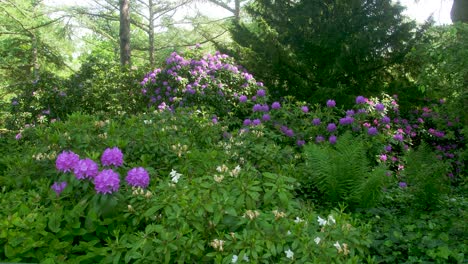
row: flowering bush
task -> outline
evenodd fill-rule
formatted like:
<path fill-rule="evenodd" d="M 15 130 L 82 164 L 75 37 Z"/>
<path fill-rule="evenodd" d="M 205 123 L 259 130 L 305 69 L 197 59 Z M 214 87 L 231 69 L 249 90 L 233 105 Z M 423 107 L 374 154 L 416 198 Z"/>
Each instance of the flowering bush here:
<path fill-rule="evenodd" d="M 210 107 L 214 108 L 217 115 L 222 117 L 230 113 L 242 116 L 243 109 L 241 109 L 242 104 L 246 102 L 248 97 L 252 97 L 253 102 L 257 98 L 263 98 L 266 92 L 262 88 L 263 84 L 255 81 L 252 75 L 240 66 L 235 64 L 233 59 L 226 55 L 218 52 L 214 54 L 201 55 L 199 49 L 195 48 L 194 50 L 189 50 L 183 54 L 173 53 L 167 58 L 164 66 L 148 73 L 141 82 L 142 87 L 141 91 L 147 98 L 148 105 L 156 107 L 161 110 L 168 109 L 174 109 L 178 107 L 197 106 L 197 108 L 206 107 Z"/>

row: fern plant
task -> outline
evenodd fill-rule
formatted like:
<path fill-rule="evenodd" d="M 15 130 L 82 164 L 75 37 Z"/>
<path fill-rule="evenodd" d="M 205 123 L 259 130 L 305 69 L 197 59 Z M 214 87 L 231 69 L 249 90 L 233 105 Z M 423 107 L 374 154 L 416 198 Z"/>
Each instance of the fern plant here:
<path fill-rule="evenodd" d="M 425 142 L 422 142 L 416 151 L 410 151 L 405 157 L 406 165 L 405 174 L 408 185 L 408 189 L 413 196 L 415 205 L 416 205 L 425 209 L 434 209 L 439 203 L 440 197 L 451 189 L 449 187 L 448 168 L 447 164 L 442 161 L 438 160 L 435 154 Z"/>
<path fill-rule="evenodd" d="M 348 133 L 340 137 L 336 145 L 332 146 L 327 144 L 321 145 L 309 144 L 304 147 L 304 156 L 305 160 L 303 178 L 300 180 L 305 187 L 316 187 L 323 199 L 334 204 L 345 202 L 352 207 L 370 207 L 379 201 L 384 186 L 387 180 L 385 174 L 386 168 L 383 166 L 371 167 L 366 156 L 366 150 L 362 141 Z"/>

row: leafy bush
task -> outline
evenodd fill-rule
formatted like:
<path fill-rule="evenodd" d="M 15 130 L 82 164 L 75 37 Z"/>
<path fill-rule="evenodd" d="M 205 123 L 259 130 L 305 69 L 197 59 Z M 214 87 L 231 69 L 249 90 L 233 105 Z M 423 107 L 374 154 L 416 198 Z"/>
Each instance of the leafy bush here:
<path fill-rule="evenodd" d="M 461 263 L 466 260 L 467 245 L 466 240 L 467 232 L 465 223 L 468 219 L 466 198 L 462 196 L 455 196 L 451 198 L 445 196 L 441 197 L 441 205 L 438 209 L 429 212 L 422 210 L 415 210 L 414 203 L 410 193 L 406 189 L 398 188 L 388 192 L 381 208 L 370 210 L 362 215 L 363 219 L 370 220 L 372 224 L 373 240 L 370 250 L 377 261 L 383 263 L 419 263 L 423 262 L 440 263 Z"/>
<path fill-rule="evenodd" d="M 408 191 L 414 195 L 414 204 L 421 206 L 423 210 L 425 210 L 437 207 L 440 197 L 446 194 L 450 191 L 450 179 L 448 176 L 448 165 L 437 159 L 436 155 L 431 151 L 427 145 L 423 143 L 416 150 L 408 152 L 406 156 L 406 168 L 404 172 L 408 185 Z"/>

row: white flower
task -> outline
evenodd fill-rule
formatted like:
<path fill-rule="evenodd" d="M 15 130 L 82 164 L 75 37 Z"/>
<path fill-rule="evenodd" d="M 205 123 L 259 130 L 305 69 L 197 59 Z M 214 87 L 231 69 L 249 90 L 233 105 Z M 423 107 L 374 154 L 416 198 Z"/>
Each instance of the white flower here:
<path fill-rule="evenodd" d="M 336 221 L 331 214 L 330 216 L 329 214 L 328 219 L 328 224 L 331 225 L 331 223 L 336 224 Z"/>
<path fill-rule="evenodd" d="M 241 169 L 239 165 L 238 165 L 230 172 L 230 176 L 235 177 L 237 177 L 239 174 Z"/>
<path fill-rule="evenodd" d="M 223 251 L 223 247 L 225 242 L 224 240 L 214 239 L 210 244 L 214 249 L 219 251 Z"/>
<path fill-rule="evenodd" d="M 237 255 L 233 255 L 231 263 L 237 263 L 238 259 L 238 256 Z"/>
<path fill-rule="evenodd" d="M 334 247 L 338 250 L 339 254 L 342 250 L 341 246 L 338 241 L 332 246 L 336 246 Z"/>
<path fill-rule="evenodd" d="M 318 220 L 317 220 L 320 226 L 325 226 L 327 224 L 327 220 L 324 219 L 319 216 L 318 215 Z"/>
<path fill-rule="evenodd" d="M 249 262 L 250 261 L 248 256 L 246 255 L 244 255 L 243 258 L 244 261 Z"/>
<path fill-rule="evenodd" d="M 304 220 L 298 217 L 296 217 L 296 219 L 294 221 L 296 224 L 304 221 Z"/>
<path fill-rule="evenodd" d="M 290 234 L 291 236 L 291 231 L 289 229 L 287 232 L 288 237 Z"/>
<path fill-rule="evenodd" d="M 320 243 L 321 239 L 320 237 L 316 237 L 314 240 L 315 243 L 318 244 Z"/>
<path fill-rule="evenodd" d="M 292 259 L 294 256 L 294 252 L 289 249 L 286 251 L 284 251 L 286 255 L 287 258 Z"/>
<path fill-rule="evenodd" d="M 178 181 L 182 175 L 178 173 L 173 168 L 172 171 L 171 170 L 170 175 L 172 182 L 177 183 L 178 183 Z"/>
<path fill-rule="evenodd" d="M 223 175 L 214 175 L 214 180 L 218 183 L 223 182 L 221 181 L 225 178 L 224 177 Z"/>

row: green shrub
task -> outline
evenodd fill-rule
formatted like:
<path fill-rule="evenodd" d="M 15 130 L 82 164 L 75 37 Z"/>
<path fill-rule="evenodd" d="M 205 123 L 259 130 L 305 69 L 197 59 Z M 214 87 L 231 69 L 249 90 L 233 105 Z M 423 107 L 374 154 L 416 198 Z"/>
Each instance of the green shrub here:
<path fill-rule="evenodd" d="M 428 145 L 423 142 L 416 150 L 408 152 L 406 156 L 406 167 L 404 173 L 404 179 L 406 179 L 408 186 L 408 191 L 413 194 L 414 204 L 419 206 L 423 209 L 433 209 L 438 206 L 440 197 L 450 191 L 450 180 L 448 174 L 448 167 L 446 163 L 437 159 L 436 155 L 429 149 Z"/>

